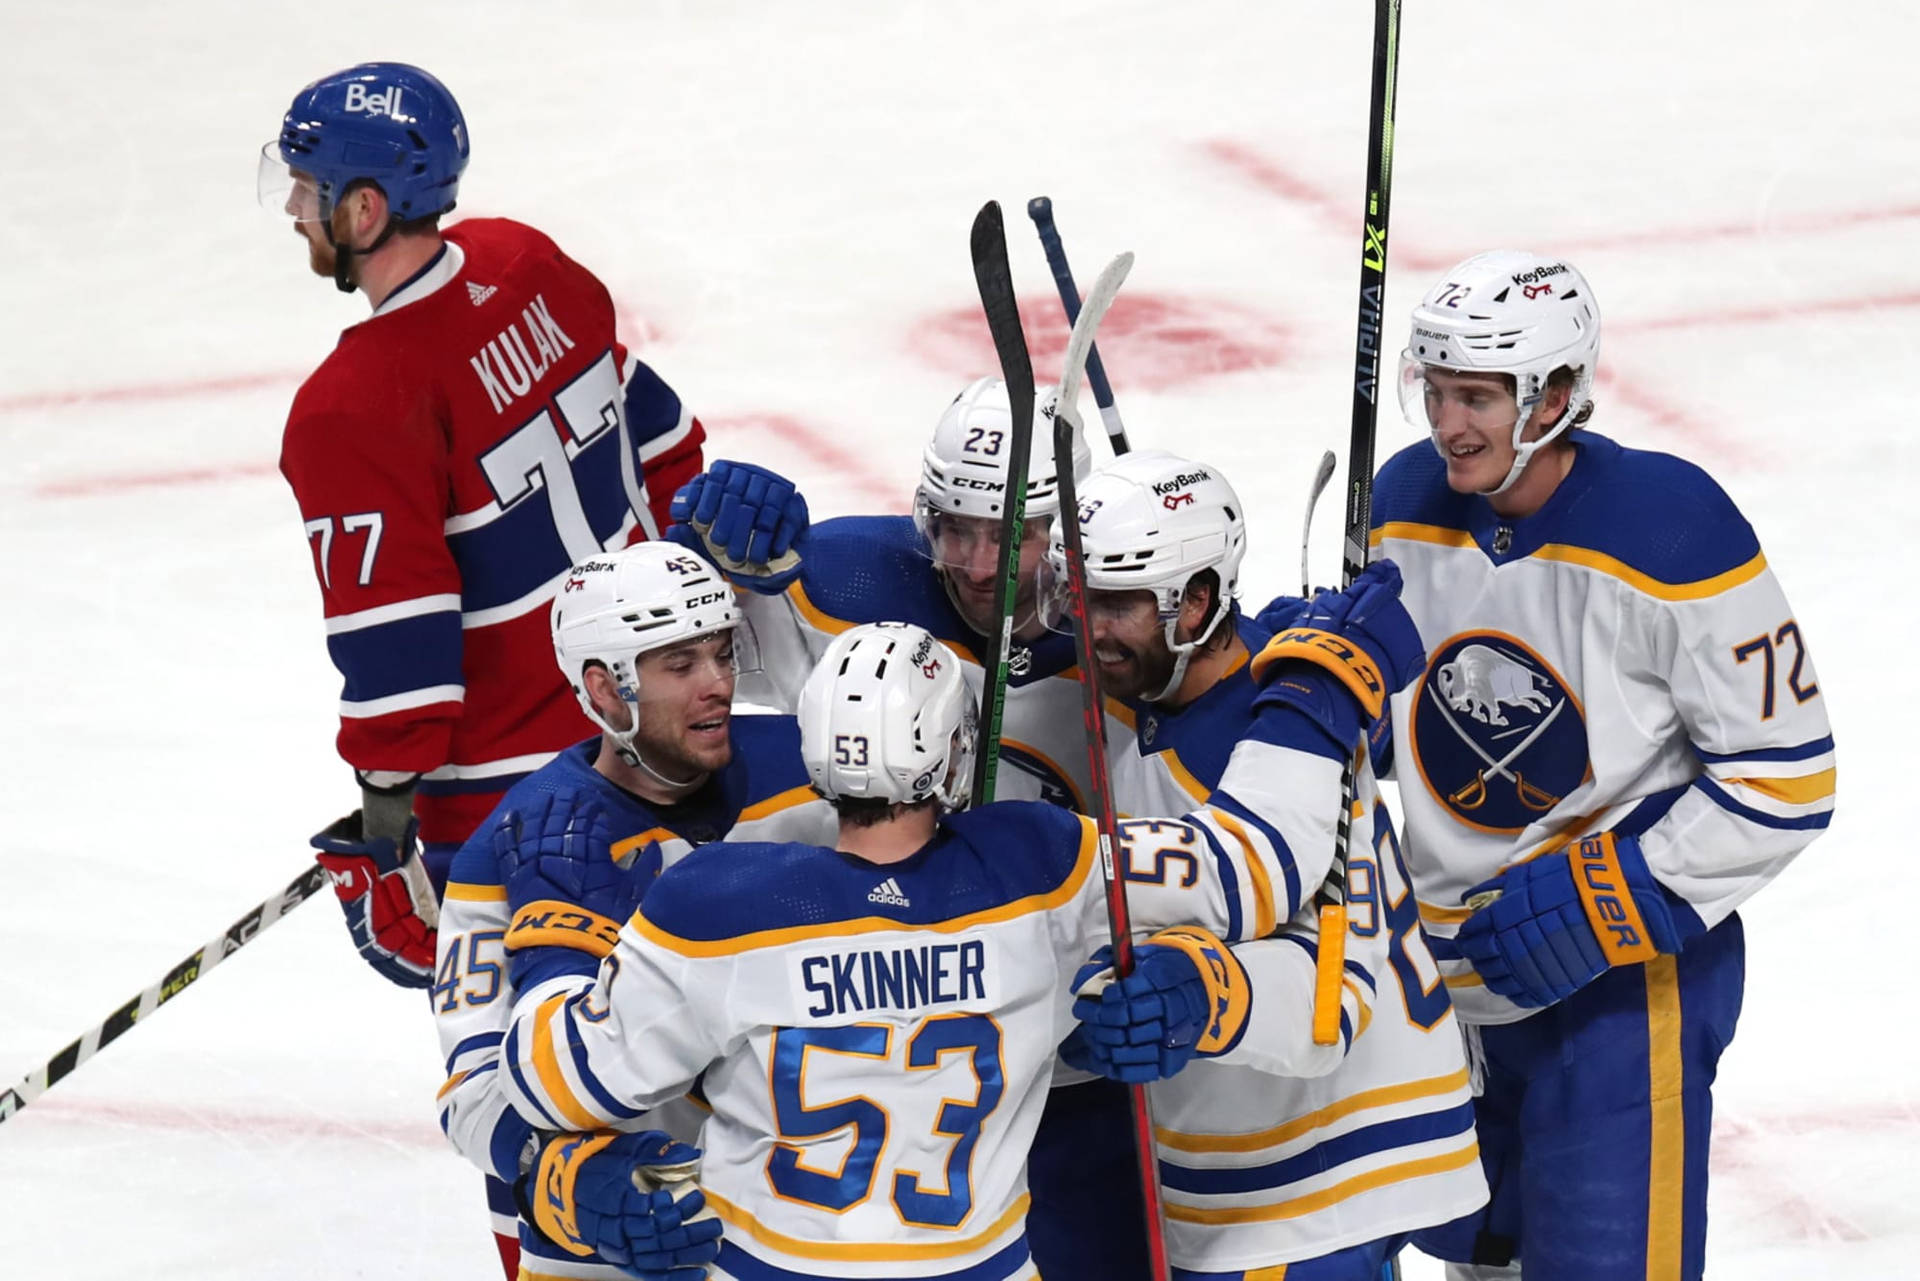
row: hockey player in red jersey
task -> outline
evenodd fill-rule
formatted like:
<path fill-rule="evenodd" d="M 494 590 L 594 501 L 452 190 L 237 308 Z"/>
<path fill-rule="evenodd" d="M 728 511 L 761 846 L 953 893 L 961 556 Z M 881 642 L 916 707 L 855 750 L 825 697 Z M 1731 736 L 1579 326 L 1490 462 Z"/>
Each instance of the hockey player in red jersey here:
<path fill-rule="evenodd" d="M 325 77 L 299 91 L 260 163 L 262 201 L 291 215 L 315 273 L 368 298 L 373 316 L 343 332 L 336 348 L 298 391 L 285 428 L 280 465 L 299 503 L 323 600 L 329 651 L 344 680 L 338 749 L 361 783 L 362 807 L 315 837 L 363 956 L 391 981 L 424 989 L 432 980 L 437 897 L 453 854 L 510 785 L 592 730 L 551 663 L 547 609 L 571 566 L 657 533 L 675 489 L 699 470 L 703 430 L 662 380 L 626 354 L 608 290 L 537 229 L 500 218 L 470 219 L 442 230 L 470 152 L 461 108 L 435 76 L 403 63 L 365 63 Z"/>

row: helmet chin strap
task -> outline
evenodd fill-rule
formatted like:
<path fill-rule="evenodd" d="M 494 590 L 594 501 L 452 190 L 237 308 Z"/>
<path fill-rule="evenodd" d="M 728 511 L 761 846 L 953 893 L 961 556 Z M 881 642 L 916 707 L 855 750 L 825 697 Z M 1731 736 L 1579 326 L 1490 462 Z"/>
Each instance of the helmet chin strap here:
<path fill-rule="evenodd" d="M 1183 682 L 1191 656 L 1203 646 L 1218 629 L 1221 622 L 1232 611 L 1215 606 L 1213 618 L 1203 632 L 1190 642 L 1181 643 L 1175 639 L 1178 622 L 1177 614 L 1164 624 L 1164 636 L 1168 648 L 1176 657 L 1169 680 L 1159 691 L 1146 697 L 1149 702 L 1159 703 L 1173 695 Z"/>
<path fill-rule="evenodd" d="M 1519 478 L 1534 455 L 1541 448 L 1563 435 L 1577 417 L 1576 408 L 1570 399 L 1555 425 L 1533 441 L 1522 441 L 1521 436 L 1531 415 L 1530 411 L 1517 417 L 1512 433 L 1513 460 L 1506 475 L 1497 486 L 1477 492 L 1484 497 L 1497 496 L 1507 491 Z M 1430 430 L 1430 437 L 1436 450 L 1444 460 L 1448 455 L 1440 440 L 1438 430 Z"/>
<path fill-rule="evenodd" d="M 677 790 L 691 790 L 704 781 L 706 771 L 698 771 L 690 778 L 683 780 L 673 779 L 648 764 L 640 755 L 634 743 L 640 725 L 640 711 L 637 698 L 624 700 L 632 723 L 626 731 L 616 730 L 595 712 L 594 717 L 612 741 L 617 757 L 628 765 L 639 769 L 662 786 Z"/>
<path fill-rule="evenodd" d="M 344 246 L 336 240 L 332 226 L 333 206 L 329 205 L 323 212 L 320 221 L 328 243 L 335 253 L 333 279 L 337 289 L 343 293 L 352 293 L 358 289 L 358 282 L 351 277 L 352 258 L 370 256 L 384 246 L 396 230 L 397 224 L 390 213 L 382 230 L 373 243 L 365 249 L 355 249 L 349 245 Z"/>
<path fill-rule="evenodd" d="M 617 755 L 628 764 L 637 767 L 661 785 L 675 790 L 684 789 L 691 790 L 704 780 L 705 772 L 698 772 L 691 778 L 684 780 L 675 780 L 663 774 L 648 764 L 632 746 L 630 742 L 616 744 Z"/>

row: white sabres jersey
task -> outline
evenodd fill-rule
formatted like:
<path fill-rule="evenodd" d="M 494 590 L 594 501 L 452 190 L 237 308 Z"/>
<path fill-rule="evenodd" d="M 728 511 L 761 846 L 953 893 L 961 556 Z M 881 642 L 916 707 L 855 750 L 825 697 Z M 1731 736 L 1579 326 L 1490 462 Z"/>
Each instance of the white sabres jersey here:
<path fill-rule="evenodd" d="M 785 712 L 795 711 L 805 679 L 834 636 L 859 624 L 882 621 L 910 622 L 926 628 L 959 656 L 970 688 L 978 695 L 983 678 L 982 659 L 990 642 L 970 629 L 952 605 L 923 540 L 909 517 L 840 517 L 813 527 L 800 577 L 779 597 L 740 593 L 740 601 L 761 652 L 761 671 L 741 678 L 740 697 Z M 1015 641 L 1010 658 L 994 799 L 1037 799 L 1091 812 L 1081 695 L 1071 636 L 1049 633 L 1031 644 Z"/>
<path fill-rule="evenodd" d="M 500 1086 L 499 1049 L 517 996 L 509 983 L 505 936 L 510 925 L 507 894 L 490 842 L 497 818 L 542 794 L 567 789 L 587 792 L 599 802 L 613 825 L 613 857 L 633 854 L 654 870 L 675 864 L 698 846 L 734 833 L 750 839 L 824 839 L 838 828 L 832 808 L 811 789 L 800 757 L 797 727 L 790 717 L 737 716 L 733 723 L 734 758 L 705 789 L 679 806 L 650 806 L 592 769 L 600 739 L 579 743 L 513 786 L 456 857 L 451 867 L 438 932 L 436 981 L 430 994 L 448 1077 L 437 1098 L 442 1128 L 457 1149 L 488 1174 L 513 1183 L 530 1128 L 509 1106 Z M 523 1228 L 524 1277 L 559 1277 L 611 1281 L 628 1275 L 610 1264 L 573 1257 Z M 689 1100 L 671 1100 L 627 1128 L 665 1129 L 684 1141 L 694 1142 L 705 1112 Z"/>
<path fill-rule="evenodd" d="M 1408 859 L 1456 1006 L 1468 1023 L 1504 1023 L 1531 1013 L 1493 994 L 1444 947 L 1465 916 L 1463 894 L 1507 867 L 1605 829 L 1636 836 L 1651 873 L 1712 928 L 1770 879 L 1830 822 L 1835 784 L 1833 741 L 1807 642 L 1749 526 L 1729 499 L 1699 467 L 1666 455 L 1625 449 L 1605 437 L 1577 431 L 1573 467 L 1540 512 L 1504 522 L 1483 498 L 1449 491 L 1443 461 L 1423 442 L 1390 459 L 1375 485 L 1373 547 L 1403 570 L 1405 602 L 1429 651 L 1428 670 L 1392 701 L 1393 756 L 1405 814 Z"/>
<path fill-rule="evenodd" d="M 1368 766 L 1359 771 L 1349 846 L 1349 927 L 1339 1044 L 1316 1046 L 1310 1033 L 1319 942 L 1314 898 L 1332 862 L 1337 812 L 1326 787 L 1299 790 L 1296 757 L 1300 721 L 1254 708 L 1256 688 L 1244 660 L 1195 701 L 1174 713 L 1148 703 L 1109 701 L 1109 746 L 1117 805 L 1128 814 L 1177 813 L 1202 804 L 1251 824 L 1281 823 L 1282 882 L 1274 887 L 1282 928 L 1255 929 L 1258 940 L 1233 947 L 1249 975 L 1254 1004 L 1241 1042 L 1222 1057 L 1194 1059 L 1180 1074 L 1150 1086 L 1170 1258 L 1175 1267 L 1202 1272 L 1234 1272 L 1311 1259 L 1368 1241 L 1450 1221 L 1483 1205 L 1488 1195 L 1479 1159 L 1463 1045 L 1437 965 L 1427 948 L 1390 819 Z M 1269 637 L 1257 624 L 1241 619 L 1240 636 L 1256 653 Z M 1336 794 L 1341 765 L 1320 756 Z"/>
<path fill-rule="evenodd" d="M 928 846 L 902 862 L 878 866 L 822 846 L 721 844 L 698 851 L 659 879 L 594 981 L 558 979 L 521 997 L 502 1052 L 516 1109 L 547 1129 L 617 1126 L 698 1079 L 713 1113 L 704 1130 L 700 1183 L 727 1233 L 714 1276 L 920 1277 L 994 1281 L 1037 1276 L 1025 1245 L 1026 1160 L 1044 1104 L 1057 1045 L 1073 1027 L 1069 981 L 1107 934 L 1099 848 L 1092 821 L 1040 802 L 1007 802 L 947 817 Z M 1188 822 L 1159 820 L 1123 826 L 1119 863 L 1142 876 L 1129 893 L 1137 931 L 1193 921 L 1225 938 L 1273 919 L 1279 853 L 1264 833 L 1205 810 Z"/>

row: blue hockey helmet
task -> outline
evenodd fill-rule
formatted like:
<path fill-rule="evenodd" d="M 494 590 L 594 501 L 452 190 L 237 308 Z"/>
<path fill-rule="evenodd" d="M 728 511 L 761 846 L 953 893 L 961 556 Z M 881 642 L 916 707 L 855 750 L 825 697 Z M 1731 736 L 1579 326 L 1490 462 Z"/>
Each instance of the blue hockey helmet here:
<path fill-rule="evenodd" d="M 454 208 L 460 177 L 469 159 L 470 145 L 464 118 L 456 100 L 438 79 L 421 68 L 397 62 L 368 62 L 325 76 L 296 93 L 279 137 L 262 148 L 260 195 L 263 204 L 280 205 L 296 184 L 293 171 L 310 178 L 319 203 L 310 216 L 325 220 L 352 183 L 365 180 L 379 185 L 395 220 L 404 221 L 445 213 Z"/>

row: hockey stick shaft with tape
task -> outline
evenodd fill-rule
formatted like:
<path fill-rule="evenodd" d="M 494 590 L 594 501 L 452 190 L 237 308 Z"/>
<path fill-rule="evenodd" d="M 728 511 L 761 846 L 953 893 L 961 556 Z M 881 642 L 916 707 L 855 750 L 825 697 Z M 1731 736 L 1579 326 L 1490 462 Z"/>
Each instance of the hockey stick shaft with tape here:
<path fill-rule="evenodd" d="M 1053 426 L 1053 444 L 1066 564 L 1067 611 L 1072 621 L 1082 681 L 1083 734 L 1088 756 L 1090 796 L 1097 828 L 1116 975 L 1130 974 L 1135 963 L 1124 880 L 1114 866 L 1118 842 L 1117 817 L 1105 744 L 1105 716 L 1087 609 L 1085 572 L 1073 462 L 1074 443 L 1081 428 L 1073 398 L 1078 386 L 1078 362 L 1091 347 L 1091 335 L 1130 265 L 1132 255 L 1123 255 L 1104 271 L 1075 327 L 1061 383 L 1062 393 Z M 1128 1087 L 1147 1231 L 1151 1276 L 1162 1281 L 1170 1275 L 1158 1174 L 1155 1133 L 1145 1085 Z"/>
<path fill-rule="evenodd" d="M 116 1010 L 13 1087 L 0 1092 L 0 1123 L 14 1115 L 105 1047 L 206 974 L 210 970 L 321 889 L 327 882 L 326 870 L 315 862 L 279 892 L 247 912 L 224 932 L 186 957 L 157 981 Z"/>

